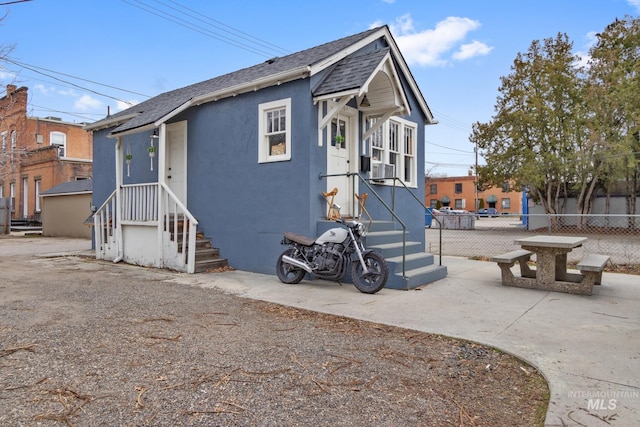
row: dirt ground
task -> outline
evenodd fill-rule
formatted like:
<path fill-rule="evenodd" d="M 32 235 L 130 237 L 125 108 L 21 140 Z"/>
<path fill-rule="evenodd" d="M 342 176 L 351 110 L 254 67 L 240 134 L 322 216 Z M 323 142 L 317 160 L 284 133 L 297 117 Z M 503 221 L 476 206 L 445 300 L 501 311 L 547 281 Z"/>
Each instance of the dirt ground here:
<path fill-rule="evenodd" d="M 10 250 L 11 239 L 0 239 L 0 408 L 0 425 L 66 425 L 161 426 L 190 425 L 284 426 L 310 425 L 323 426 L 529 426 L 542 425 L 548 402 L 548 388 L 540 372 L 510 355 L 472 343 L 388 326 L 310 312 L 229 295 L 217 290 L 180 284 L 180 273 L 136 267 L 69 255 L 34 256 L 33 245 L 25 244 L 25 250 Z M 45 242 L 34 240 L 39 248 Z"/>

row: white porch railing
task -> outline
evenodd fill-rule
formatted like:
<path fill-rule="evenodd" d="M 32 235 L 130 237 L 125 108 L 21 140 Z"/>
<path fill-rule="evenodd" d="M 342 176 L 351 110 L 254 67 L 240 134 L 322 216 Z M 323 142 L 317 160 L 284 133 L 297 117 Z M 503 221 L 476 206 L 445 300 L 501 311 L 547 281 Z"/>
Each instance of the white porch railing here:
<path fill-rule="evenodd" d="M 110 258 L 115 259 L 118 255 L 118 250 L 117 245 L 119 239 L 116 238 L 116 231 L 118 224 L 116 191 L 114 190 L 94 215 L 94 233 L 96 249 L 96 258 L 101 259 Z"/>
<path fill-rule="evenodd" d="M 121 190 L 122 212 L 122 222 L 144 223 L 158 222 L 158 193 L 159 185 L 156 183 L 147 183 L 141 184 L 123 185 Z"/>
<path fill-rule="evenodd" d="M 182 266 L 186 267 L 186 273 L 195 273 L 196 234 L 198 221 L 188 210 L 166 184 L 160 183 L 161 197 L 160 211 L 163 218 L 163 223 L 162 230 L 164 234 L 163 243 L 163 252 L 165 255 L 165 266 L 176 268 Z M 167 264 L 172 258 L 178 262 L 178 266 L 174 266 Z"/>
<path fill-rule="evenodd" d="M 96 246 L 96 258 L 118 261 L 123 258 L 133 263 L 138 259 L 156 259 L 156 265 L 190 273 L 195 273 L 196 233 L 198 222 L 166 184 L 152 183 L 122 185 L 118 198 L 118 190 L 114 191 L 97 211 L 94 216 L 94 231 Z M 150 245 L 155 249 L 153 253 L 137 254 L 126 253 L 126 242 L 121 227 L 141 227 L 155 226 L 158 230 L 159 241 L 162 247 L 161 251 L 157 251 L 157 245 Z M 120 200 L 120 209 L 118 209 L 118 200 Z"/>

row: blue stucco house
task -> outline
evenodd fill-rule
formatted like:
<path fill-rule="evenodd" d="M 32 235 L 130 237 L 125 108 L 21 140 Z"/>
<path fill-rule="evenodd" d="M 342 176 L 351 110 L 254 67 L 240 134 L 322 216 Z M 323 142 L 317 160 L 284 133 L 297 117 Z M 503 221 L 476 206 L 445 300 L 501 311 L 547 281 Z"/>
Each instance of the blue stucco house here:
<path fill-rule="evenodd" d="M 199 240 L 209 240 L 234 269 L 275 275 L 275 261 L 284 248 L 280 244 L 284 230 L 312 236 L 336 224 L 327 220 L 327 202 L 321 193 L 338 189 L 334 202 L 339 205 L 342 216 L 357 216 L 361 214 L 356 194 L 368 193 L 366 209 L 373 219 L 366 244 L 381 251 L 391 266 L 388 287 L 406 290 L 446 276 L 446 267 L 436 264 L 432 255 L 425 252 L 424 213 L 424 156 L 425 127 L 436 122 L 387 26 L 383 26 L 165 93 L 86 126 L 93 134 L 93 165 L 94 245 L 98 258 L 194 273 L 198 271 L 196 249 Z"/>

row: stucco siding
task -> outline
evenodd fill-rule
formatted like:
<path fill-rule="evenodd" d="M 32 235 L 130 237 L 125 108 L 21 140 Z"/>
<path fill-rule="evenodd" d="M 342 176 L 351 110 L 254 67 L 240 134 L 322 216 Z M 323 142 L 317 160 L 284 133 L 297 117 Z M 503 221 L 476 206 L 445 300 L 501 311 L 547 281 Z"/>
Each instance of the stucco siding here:
<path fill-rule="evenodd" d="M 234 268 L 266 273 L 274 272 L 275 261 L 281 250 L 279 243 L 284 231 L 289 230 L 308 235 L 321 211 L 321 193 L 310 190 L 310 180 L 318 181 L 319 166 L 324 160 L 314 152 L 317 148 L 315 123 L 311 123 L 313 106 L 308 97 L 309 80 L 301 80 L 238 97 L 226 99 L 186 111 L 176 120 L 187 120 L 189 141 L 188 160 L 188 208 L 198 218 L 200 231 L 213 241 L 213 246 L 221 248 L 221 254 Z M 291 97 L 291 160 L 271 163 L 258 163 L 258 104 Z"/>

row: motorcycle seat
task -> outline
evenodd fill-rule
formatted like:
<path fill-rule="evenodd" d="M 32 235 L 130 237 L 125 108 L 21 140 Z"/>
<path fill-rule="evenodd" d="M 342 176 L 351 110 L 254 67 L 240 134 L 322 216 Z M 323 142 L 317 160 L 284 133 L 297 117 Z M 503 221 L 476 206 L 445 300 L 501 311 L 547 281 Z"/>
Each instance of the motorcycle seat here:
<path fill-rule="evenodd" d="M 301 244 L 305 246 L 311 246 L 315 243 L 315 239 L 300 235 L 290 232 L 285 232 L 284 235 L 285 239 Z"/>

